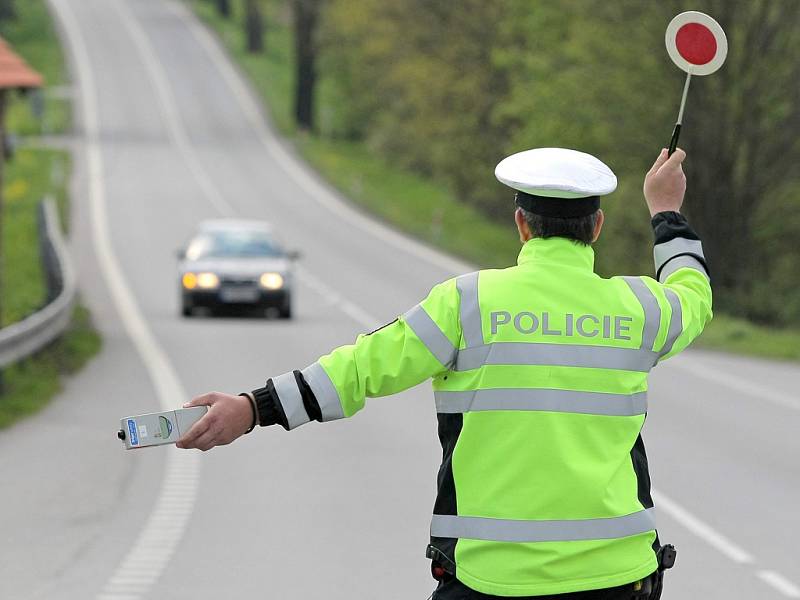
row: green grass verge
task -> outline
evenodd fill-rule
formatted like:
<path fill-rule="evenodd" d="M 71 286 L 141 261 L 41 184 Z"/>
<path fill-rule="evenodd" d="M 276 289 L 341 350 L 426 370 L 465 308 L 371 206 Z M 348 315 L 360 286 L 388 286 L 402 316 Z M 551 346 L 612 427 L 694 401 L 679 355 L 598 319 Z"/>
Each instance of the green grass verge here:
<path fill-rule="evenodd" d="M 757 325 L 740 318 L 717 314 L 701 336 L 695 343 L 696 347 L 756 356 L 800 361 L 800 331 L 791 329 L 778 329 Z"/>
<path fill-rule="evenodd" d="M 41 91 L 42 108 L 40 117 L 35 114 L 34 106 L 40 101 L 34 98 L 35 93 L 13 94 L 8 116 L 9 132 L 18 135 L 62 134 L 69 130 L 71 119 L 69 99 L 63 97 L 66 89 L 67 79 L 64 57 L 45 0 L 25 0 L 15 2 L 17 19 L 0 21 L 0 33 L 15 52 L 24 58 L 29 65 L 43 75 L 46 84 Z"/>
<path fill-rule="evenodd" d="M 38 242 L 37 206 L 41 197 L 50 196 L 56 199 L 65 225 L 68 208 L 67 186 L 70 167 L 70 155 L 61 150 L 26 148 L 18 152 L 12 161 L 6 165 L 6 176 L 4 189 L 2 247 L 0 266 L 1 312 L 4 325 L 18 321 L 40 308 L 47 300 Z M 61 376 L 79 370 L 87 360 L 99 351 L 101 343 L 100 338 L 91 325 L 88 310 L 77 304 L 70 324 L 62 337 L 35 355 L 3 370 L 4 389 L 0 395 L 0 428 L 6 427 L 18 420 L 39 410 L 61 389 Z"/>
<path fill-rule="evenodd" d="M 39 309 L 46 302 L 46 293 L 38 243 L 37 205 L 42 198 L 49 196 L 56 200 L 63 230 L 68 231 L 69 204 L 67 191 L 71 162 L 68 152 L 46 148 L 22 147 L 5 166 L 2 207 L 2 225 L 0 253 L 0 318 L 3 325 L 18 321 Z M 0 428 L 6 427 L 18 420 L 39 410 L 61 389 L 61 376 L 79 370 L 100 348 L 101 340 L 93 328 L 88 311 L 77 303 L 69 327 L 59 339 L 38 353 L 3 370 L 3 389 L 0 395 Z M 0 23 L 0 33 L 14 49 L 45 77 L 46 87 L 63 86 L 67 79 L 62 52 L 44 0 L 16 1 L 17 19 Z M 41 118 L 37 118 L 31 106 L 31 96 L 13 95 L 7 116 L 7 128 L 10 133 L 20 135 L 58 134 L 69 130 L 71 114 L 68 100 L 45 89 Z"/>
<path fill-rule="evenodd" d="M 513 223 L 503 226 L 487 221 L 484 216 L 458 202 L 446 187 L 414 174 L 397 169 L 373 153 L 363 144 L 308 135 L 295 129 L 291 114 L 291 102 L 293 91 L 292 48 L 287 15 L 274 3 L 268 3 L 266 44 L 268 50 L 259 56 L 245 52 L 240 14 L 229 20 L 220 18 L 211 3 L 203 0 L 193 0 L 192 5 L 199 17 L 216 32 L 229 52 L 249 77 L 254 87 L 265 102 L 274 125 L 323 176 L 353 201 L 398 228 L 420 239 L 482 266 L 494 267 L 512 264 L 519 250 Z M 800 330 L 778 330 L 758 326 L 731 316 L 717 315 L 697 342 L 698 347 L 775 358 L 800 360 Z M 318 100 L 318 114 L 325 115 L 327 98 L 323 84 Z M 441 223 L 449 224 L 445 230 Z"/>
<path fill-rule="evenodd" d="M 3 197 L 2 250 L 0 265 L 0 288 L 2 295 L 0 306 L 0 317 L 4 324 L 18 321 L 41 307 L 46 299 L 38 240 L 37 206 L 42 197 L 51 196 L 56 198 L 64 224 L 67 210 L 66 186 L 70 167 L 69 153 L 60 150 L 25 148 L 17 152 L 13 160 L 6 164 L 5 181 Z"/>
<path fill-rule="evenodd" d="M 20 419 L 35 413 L 47 404 L 53 396 L 61 390 L 61 376 L 73 373 L 81 369 L 86 362 L 100 350 L 101 339 L 92 326 L 88 311 L 80 305 L 74 309 L 72 321 L 62 337 L 35 355 L 12 366 L 6 368 L 3 373 L 4 383 L 4 391 L 0 397 L 0 429 L 7 427 Z"/>
<path fill-rule="evenodd" d="M 399 229 L 411 233 L 415 237 L 482 266 L 499 267 L 507 266 L 515 261 L 520 249 L 517 233 L 510 212 L 507 226 L 486 221 L 477 211 L 461 204 L 444 188 L 410 173 L 390 168 L 384 161 L 368 151 L 363 145 L 339 141 L 321 140 L 306 135 L 296 138 L 296 144 L 302 155 L 336 187 L 348 197 Z"/>

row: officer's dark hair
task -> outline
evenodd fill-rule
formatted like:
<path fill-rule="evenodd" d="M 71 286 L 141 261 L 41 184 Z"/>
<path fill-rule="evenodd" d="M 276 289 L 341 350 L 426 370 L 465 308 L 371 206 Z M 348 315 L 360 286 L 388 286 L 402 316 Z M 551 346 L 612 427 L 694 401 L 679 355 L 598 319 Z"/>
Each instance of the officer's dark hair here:
<path fill-rule="evenodd" d="M 587 216 L 566 218 L 541 216 L 524 209 L 520 208 L 524 217 L 533 236 L 538 238 L 563 237 L 584 245 L 592 245 L 595 227 L 599 216 L 599 210 Z"/>

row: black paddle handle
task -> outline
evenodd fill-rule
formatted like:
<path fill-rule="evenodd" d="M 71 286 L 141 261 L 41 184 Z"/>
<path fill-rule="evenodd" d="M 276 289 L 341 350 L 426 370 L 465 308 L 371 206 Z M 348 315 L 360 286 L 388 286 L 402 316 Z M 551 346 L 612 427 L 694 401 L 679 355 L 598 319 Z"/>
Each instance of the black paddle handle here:
<path fill-rule="evenodd" d="M 680 135 L 681 127 L 681 123 L 676 123 L 669 146 L 668 151 L 668 156 L 672 155 L 677 147 L 678 142 Z"/>

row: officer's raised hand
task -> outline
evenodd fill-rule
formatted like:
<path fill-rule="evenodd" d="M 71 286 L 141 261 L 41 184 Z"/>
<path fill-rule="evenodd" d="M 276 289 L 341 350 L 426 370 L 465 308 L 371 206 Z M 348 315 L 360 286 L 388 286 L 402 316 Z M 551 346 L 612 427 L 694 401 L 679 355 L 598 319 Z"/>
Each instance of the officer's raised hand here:
<path fill-rule="evenodd" d="M 208 406 L 209 410 L 175 445 L 180 448 L 189 449 L 196 448 L 203 451 L 207 451 L 216 446 L 229 444 L 245 433 L 251 430 L 254 423 L 254 414 L 251 401 L 247 396 L 235 396 L 217 392 L 211 392 L 194 398 L 184 405 L 184 409 L 195 406 Z"/>
<path fill-rule="evenodd" d="M 682 163 L 687 154 L 679 148 L 670 157 L 664 148 L 645 177 L 644 186 L 644 195 L 652 217 L 659 212 L 672 211 L 679 212 L 682 205 L 686 188 L 686 179 L 682 169 Z"/>

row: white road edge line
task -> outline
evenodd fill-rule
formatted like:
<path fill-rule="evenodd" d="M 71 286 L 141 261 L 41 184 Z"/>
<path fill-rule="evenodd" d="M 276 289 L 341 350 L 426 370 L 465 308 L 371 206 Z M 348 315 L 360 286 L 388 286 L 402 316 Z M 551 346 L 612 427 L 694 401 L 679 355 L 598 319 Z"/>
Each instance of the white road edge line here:
<path fill-rule="evenodd" d="M 103 159 L 99 136 L 100 131 L 97 104 L 97 89 L 87 48 L 74 14 L 64 0 L 50 0 L 51 6 L 59 18 L 68 38 L 78 75 L 85 132 L 86 155 L 88 174 L 88 190 L 91 218 L 92 240 L 99 265 L 113 302 L 125 329 L 147 370 L 162 409 L 168 411 L 187 396 L 168 357 L 156 340 L 134 299 L 115 254 L 109 235 L 105 185 L 103 177 Z M 158 543 L 161 554 L 148 561 L 149 574 L 159 574 L 163 571 L 182 537 L 193 509 L 200 467 L 199 454 L 167 449 L 167 462 L 159 496 L 144 528 L 97 598 L 139 598 L 146 592 L 147 584 L 143 579 L 138 586 L 120 585 L 119 590 L 112 580 L 124 581 L 136 576 L 141 557 L 148 557 L 154 541 Z M 192 475 L 188 480 L 175 481 L 168 474 L 176 471 Z M 162 531 L 158 523 L 167 517 L 171 525 L 169 532 Z M 180 493 L 181 501 L 177 502 L 170 497 Z"/>
<path fill-rule="evenodd" d="M 788 598 L 800 598 L 800 589 L 791 582 L 777 572 L 769 570 L 761 570 L 757 572 L 757 576 L 769 585 Z"/>

